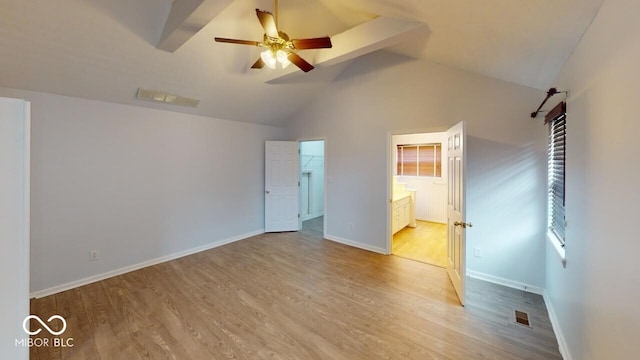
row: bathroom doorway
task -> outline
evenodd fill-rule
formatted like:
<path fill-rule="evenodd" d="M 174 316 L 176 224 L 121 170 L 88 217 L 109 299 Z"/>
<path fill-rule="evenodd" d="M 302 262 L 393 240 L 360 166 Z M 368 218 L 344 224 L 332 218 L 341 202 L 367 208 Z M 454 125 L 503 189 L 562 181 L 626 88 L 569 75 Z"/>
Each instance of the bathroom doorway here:
<path fill-rule="evenodd" d="M 390 172 L 392 188 L 390 214 L 391 229 L 392 237 L 389 251 L 394 255 L 442 267 L 447 267 L 447 160 L 446 132 L 426 133 L 400 134 L 391 136 L 390 161 L 392 168 Z"/>
<path fill-rule="evenodd" d="M 320 236 L 324 236 L 324 226 L 325 178 L 325 140 L 306 140 L 300 142 L 300 228 L 302 232 L 307 232 Z"/>

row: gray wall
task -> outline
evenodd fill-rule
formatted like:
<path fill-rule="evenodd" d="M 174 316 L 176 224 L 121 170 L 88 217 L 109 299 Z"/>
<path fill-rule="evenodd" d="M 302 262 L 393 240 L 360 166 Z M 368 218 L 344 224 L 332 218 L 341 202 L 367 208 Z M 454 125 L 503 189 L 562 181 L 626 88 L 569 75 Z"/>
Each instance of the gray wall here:
<path fill-rule="evenodd" d="M 598 15 L 569 60 L 555 83 L 559 89 L 570 91 L 567 112 L 566 256 L 567 267 L 563 269 L 558 253 L 552 245 L 547 246 L 546 288 L 561 331 L 559 335 L 567 350 L 566 358 L 576 360 L 637 358 L 640 351 L 638 336 L 640 332 L 640 276 L 638 256 L 640 252 L 637 207 L 640 202 L 640 164 L 637 159 L 640 128 L 640 83 L 640 24 L 638 20 L 640 2 L 625 0 L 607 0 Z"/>
<path fill-rule="evenodd" d="M 474 223 L 474 227 L 467 231 L 468 255 L 468 268 L 476 272 L 540 287 L 544 286 L 546 199 L 546 128 L 528 116 L 544 96 L 544 92 L 452 69 L 425 61 L 418 61 L 385 52 L 377 52 L 357 60 L 312 104 L 294 118 L 288 125 L 289 138 L 326 137 L 326 152 L 327 202 L 325 206 L 326 236 L 341 241 L 376 251 L 385 251 L 387 240 L 388 166 L 390 133 L 442 131 L 462 120 L 467 123 L 468 136 L 467 183 L 467 220 Z M 473 247 L 482 247 L 484 258 L 473 258 Z"/>
<path fill-rule="evenodd" d="M 65 284 L 81 284 L 82 280 L 155 259 L 261 231 L 264 227 L 264 141 L 280 139 L 283 131 L 279 128 L 87 100 L 40 93 L 0 89 L 0 94 L 10 94 L 32 101 L 32 197 L 31 292 L 64 289 Z M 99 250 L 99 261 L 89 261 L 89 252 Z"/>

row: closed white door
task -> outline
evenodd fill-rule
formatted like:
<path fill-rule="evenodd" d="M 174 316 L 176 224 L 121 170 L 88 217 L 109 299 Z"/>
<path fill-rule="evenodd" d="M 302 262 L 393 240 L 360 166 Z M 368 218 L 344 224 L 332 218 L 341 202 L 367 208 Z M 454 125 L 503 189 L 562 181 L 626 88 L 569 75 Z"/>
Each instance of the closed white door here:
<path fill-rule="evenodd" d="M 464 123 L 460 122 L 447 131 L 447 143 L 448 149 L 447 154 L 448 170 L 447 235 L 448 240 L 447 257 L 447 271 L 462 305 L 464 305 L 465 300 L 466 246 L 465 236 L 466 228 L 472 225 L 465 223 L 465 192 L 464 179 L 465 173 L 464 150 L 465 142 Z"/>
<path fill-rule="evenodd" d="M 299 149 L 298 142 L 284 141 L 267 141 L 265 145 L 265 232 L 295 231 L 299 230 Z"/>

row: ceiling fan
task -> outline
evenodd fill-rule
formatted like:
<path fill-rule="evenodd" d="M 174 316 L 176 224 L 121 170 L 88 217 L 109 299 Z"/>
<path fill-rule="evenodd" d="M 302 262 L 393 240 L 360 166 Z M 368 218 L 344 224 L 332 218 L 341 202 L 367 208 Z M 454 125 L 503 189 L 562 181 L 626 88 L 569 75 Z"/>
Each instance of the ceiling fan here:
<path fill-rule="evenodd" d="M 278 0 L 275 0 L 275 10 L 276 16 L 269 12 L 257 9 L 256 10 L 257 17 L 265 31 L 262 42 L 215 37 L 216 42 L 239 44 L 256 46 L 266 48 L 261 54 L 259 59 L 253 64 L 251 68 L 260 69 L 266 66 L 275 70 L 277 62 L 285 69 L 291 62 L 306 73 L 315 67 L 309 63 L 297 54 L 296 50 L 331 48 L 332 44 L 329 36 L 315 38 L 299 39 L 290 39 L 288 35 L 277 29 Z"/>

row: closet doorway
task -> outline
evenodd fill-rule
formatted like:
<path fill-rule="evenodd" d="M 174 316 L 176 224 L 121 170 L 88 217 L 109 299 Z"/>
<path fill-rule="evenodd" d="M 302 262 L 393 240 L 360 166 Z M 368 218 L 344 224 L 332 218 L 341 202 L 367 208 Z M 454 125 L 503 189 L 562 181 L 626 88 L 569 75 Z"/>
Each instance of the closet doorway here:
<path fill-rule="evenodd" d="M 307 232 L 320 236 L 324 236 L 324 214 L 325 192 L 325 140 L 306 140 L 300 142 L 300 228 L 302 232 Z"/>
<path fill-rule="evenodd" d="M 390 251 L 394 255 L 442 267 L 447 267 L 447 145 L 447 132 L 426 133 L 391 135 L 390 159 L 392 168 L 390 172 L 392 188 L 390 213 L 392 237 Z"/>

